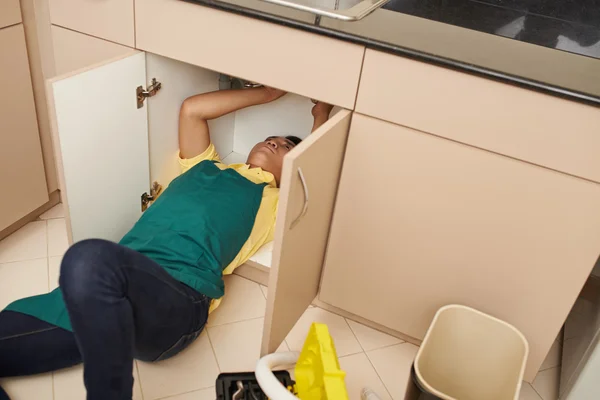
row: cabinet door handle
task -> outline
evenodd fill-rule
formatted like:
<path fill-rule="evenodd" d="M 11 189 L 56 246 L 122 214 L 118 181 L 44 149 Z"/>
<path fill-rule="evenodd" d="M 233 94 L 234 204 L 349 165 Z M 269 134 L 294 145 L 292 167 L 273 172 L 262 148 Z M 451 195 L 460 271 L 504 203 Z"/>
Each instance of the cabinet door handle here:
<path fill-rule="evenodd" d="M 298 168 L 298 174 L 303 188 L 304 196 L 304 202 L 302 210 L 299 216 L 291 223 L 290 228 L 291 229 L 293 229 L 305 215 L 307 213 L 309 204 L 309 193 L 307 183 L 301 168 L 299 166 Z"/>

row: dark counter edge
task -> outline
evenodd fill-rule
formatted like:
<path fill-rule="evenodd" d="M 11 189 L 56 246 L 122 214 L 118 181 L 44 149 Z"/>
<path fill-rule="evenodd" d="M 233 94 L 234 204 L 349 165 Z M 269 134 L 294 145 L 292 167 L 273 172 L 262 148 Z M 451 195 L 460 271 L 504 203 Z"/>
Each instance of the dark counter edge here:
<path fill-rule="evenodd" d="M 463 72 L 467 72 L 487 78 L 511 84 L 567 99 L 577 101 L 596 106 L 600 106 L 600 98 L 592 95 L 509 74 L 446 58 L 376 40 L 316 25 L 237 5 L 213 0 L 183 0 L 190 3 L 198 4 L 217 9 L 306 31 L 341 40 L 366 46 L 368 48 L 406 57 L 417 60 L 449 68 Z"/>

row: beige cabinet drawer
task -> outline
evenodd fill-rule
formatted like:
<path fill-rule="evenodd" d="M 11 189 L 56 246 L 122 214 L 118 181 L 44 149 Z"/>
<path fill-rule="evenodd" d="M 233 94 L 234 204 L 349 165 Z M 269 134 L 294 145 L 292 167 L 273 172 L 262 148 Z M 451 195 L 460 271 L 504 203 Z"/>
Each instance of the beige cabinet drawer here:
<path fill-rule="evenodd" d="M 0 28 L 16 24 L 22 21 L 21 12 L 20 7 L 19 0 L 0 0 Z"/>
<path fill-rule="evenodd" d="M 600 108 L 589 106 L 444 68 L 367 49 L 356 108 L 358 112 L 509 156 L 585 178 L 600 182 L 600 159 L 597 155 L 600 144 Z"/>
<path fill-rule="evenodd" d="M 55 70 L 57 76 L 61 75 L 108 60 L 112 59 L 131 52 L 131 48 L 100 39 L 58 26 L 54 25 L 51 27 L 52 39 L 54 48 Z"/>
<path fill-rule="evenodd" d="M 22 218 L 48 201 L 48 195 L 35 107 L 23 26 L 20 24 L 0 30 L 0 86 L 2 90 L 0 94 L 0 180 L 2 187 L 2 198 L 0 202 L 0 231 Z"/>
<path fill-rule="evenodd" d="M 514 324 L 524 333 L 531 345 L 526 375 L 529 381 L 535 376 L 598 257 L 600 238 L 600 185 L 584 180 L 355 113 L 352 120 L 326 256 L 320 295 L 322 301 L 417 339 L 422 339 L 435 312 L 443 305 L 455 303 L 471 306 Z"/>
<path fill-rule="evenodd" d="M 364 51 L 364 47 L 278 25 L 177 0 L 136 0 L 136 44 L 137 48 L 231 75 L 265 84 L 302 95 L 352 109 L 354 106 Z"/>
<path fill-rule="evenodd" d="M 57 25 L 131 47 L 135 46 L 134 29 L 134 7 L 133 0 L 49 0 L 50 15 L 51 23 Z"/>

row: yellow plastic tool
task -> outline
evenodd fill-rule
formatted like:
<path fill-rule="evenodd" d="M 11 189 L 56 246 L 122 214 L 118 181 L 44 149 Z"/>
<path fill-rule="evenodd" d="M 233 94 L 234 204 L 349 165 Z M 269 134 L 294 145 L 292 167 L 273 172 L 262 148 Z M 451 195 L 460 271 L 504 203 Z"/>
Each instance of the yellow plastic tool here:
<path fill-rule="evenodd" d="M 328 330 L 327 325 L 319 323 L 313 323 L 310 329 L 299 358 L 295 368 L 295 372 L 296 388 L 298 397 L 303 400 L 347 400 L 348 396 L 344 380 L 346 374 L 340 368 L 338 359 L 334 344 Z"/>

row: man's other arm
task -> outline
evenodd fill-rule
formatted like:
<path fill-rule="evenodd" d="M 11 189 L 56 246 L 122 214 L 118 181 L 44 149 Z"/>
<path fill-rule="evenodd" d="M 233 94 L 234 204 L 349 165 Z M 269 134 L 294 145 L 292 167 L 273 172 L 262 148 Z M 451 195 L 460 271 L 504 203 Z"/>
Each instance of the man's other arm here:
<path fill-rule="evenodd" d="M 182 104 L 179 117 L 179 137 L 180 157 L 186 159 L 192 158 L 204 152 L 211 143 L 208 121 L 244 108 L 273 101 L 286 94 L 282 90 L 265 87 L 258 88 L 218 91 L 196 95 L 188 98 Z"/>

